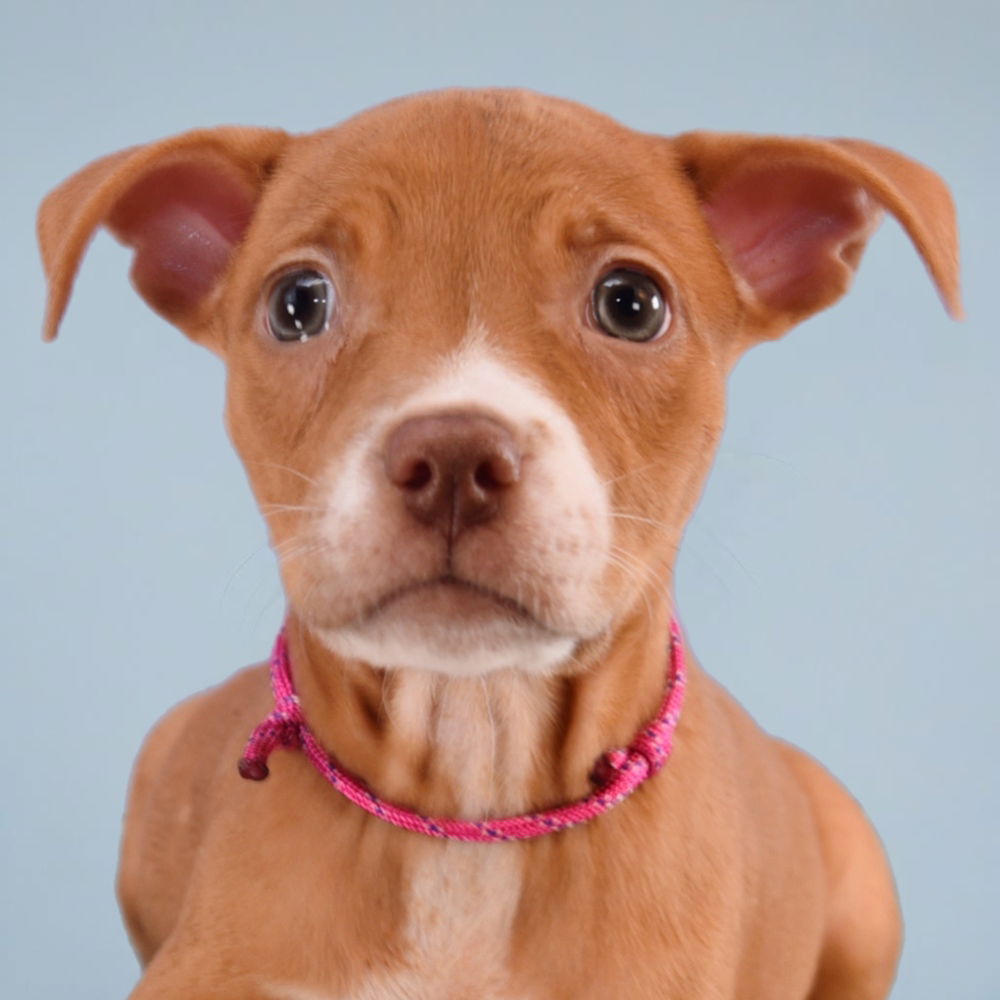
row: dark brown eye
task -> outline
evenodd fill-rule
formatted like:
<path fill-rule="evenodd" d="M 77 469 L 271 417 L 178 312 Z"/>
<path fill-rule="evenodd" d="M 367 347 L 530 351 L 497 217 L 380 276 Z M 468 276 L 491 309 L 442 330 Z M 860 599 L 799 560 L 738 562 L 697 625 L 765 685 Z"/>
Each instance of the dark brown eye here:
<path fill-rule="evenodd" d="M 291 272 L 283 276 L 273 287 L 268 302 L 268 320 L 270 331 L 275 338 L 282 342 L 305 341 L 323 332 L 328 325 L 333 303 L 333 290 L 329 279 L 318 271 L 305 269 Z"/>
<path fill-rule="evenodd" d="M 609 272 L 595 286 L 592 297 L 593 314 L 599 328 L 612 337 L 637 342 L 651 341 L 663 333 L 669 325 L 670 309 L 665 296 L 655 281 L 643 272 L 621 268 Z"/>

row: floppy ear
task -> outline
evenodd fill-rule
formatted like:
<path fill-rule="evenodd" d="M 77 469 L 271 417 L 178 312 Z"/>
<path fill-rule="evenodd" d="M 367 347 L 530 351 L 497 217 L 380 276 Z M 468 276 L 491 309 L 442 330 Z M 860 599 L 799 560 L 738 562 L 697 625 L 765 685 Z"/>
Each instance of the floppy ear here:
<path fill-rule="evenodd" d="M 69 299 L 78 265 L 98 226 L 105 225 L 123 243 L 135 250 L 131 275 L 133 284 L 151 307 L 197 340 L 208 339 L 211 297 L 233 251 L 245 234 L 264 184 L 289 138 L 280 130 L 225 127 L 196 131 L 101 158 L 68 179 L 45 198 L 38 214 L 38 237 L 49 290 L 43 337 L 53 340 Z"/>
<path fill-rule="evenodd" d="M 685 171 L 694 184 L 704 214 L 734 274 L 754 334 L 772 338 L 846 293 L 866 244 L 886 209 L 901 223 L 925 263 L 949 314 L 961 318 L 955 209 L 947 187 L 935 173 L 895 151 L 859 140 L 796 138 L 693 132 L 678 136 L 674 143 Z"/>

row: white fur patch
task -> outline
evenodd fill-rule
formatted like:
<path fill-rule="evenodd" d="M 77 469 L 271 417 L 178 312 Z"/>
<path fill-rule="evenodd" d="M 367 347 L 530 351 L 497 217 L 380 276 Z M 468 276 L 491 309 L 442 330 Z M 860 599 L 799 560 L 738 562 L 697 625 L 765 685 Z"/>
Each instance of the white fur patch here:
<path fill-rule="evenodd" d="M 436 846 L 423 860 L 412 881 L 407 924 L 407 968 L 396 973 L 375 976 L 359 991 L 354 991 L 351 1000 L 385 1000 L 403 998 L 464 996 L 497 1000 L 514 1000 L 504 987 L 508 978 L 508 951 L 512 925 L 518 906 L 521 882 L 517 845 L 448 843 Z M 489 861 L 484 865 L 481 852 L 490 851 Z"/>
<path fill-rule="evenodd" d="M 575 425 L 561 406 L 530 379 L 487 350 L 481 333 L 441 364 L 439 371 L 395 406 L 382 405 L 320 478 L 326 485 L 317 505 L 326 511 L 317 525 L 329 563 L 321 568 L 328 608 L 347 607 L 342 624 L 316 630 L 335 653 L 380 667 L 427 670 L 467 677 L 510 668 L 547 673 L 569 660 L 578 641 L 606 626 L 606 611 L 600 604 L 599 585 L 606 567 L 611 534 L 607 494 Z M 468 619 L 413 617 L 402 604 L 369 616 L 363 613 L 387 594 L 439 572 L 440 540 L 410 521 L 384 471 L 382 455 L 388 435 L 408 418 L 458 410 L 473 411 L 496 419 L 510 431 L 522 453 L 523 475 L 501 525 L 462 536 L 455 544 L 452 570 L 470 583 L 524 605 L 536 621 L 497 614 Z"/>
<path fill-rule="evenodd" d="M 515 1000 L 505 987 L 509 977 L 508 949 L 522 886 L 522 853 L 516 844 L 429 843 L 409 877 L 402 970 L 374 976 L 350 1000 L 462 996 Z M 416 673 L 402 678 L 387 709 L 397 730 L 430 740 L 438 751 L 438 759 L 447 769 L 447 783 L 457 794 L 459 815 L 474 816 L 519 812 L 527 807 L 526 791 L 535 762 L 533 755 L 553 709 L 528 674 L 510 671 L 484 678 L 432 678 Z M 436 712 L 427 712 L 428 697 L 436 703 Z"/>
<path fill-rule="evenodd" d="M 484 1000 L 528 1000 L 508 991 L 510 939 L 522 888 L 522 852 L 517 844 L 474 844 L 428 841 L 406 874 L 406 912 L 399 967 L 375 973 L 340 996 L 299 987 L 270 987 L 274 1000 L 420 1000 L 449 997 L 473 997 Z M 526 792 L 535 763 L 533 755 L 553 709 L 537 680 L 522 672 L 510 671 L 481 678 L 454 678 L 415 672 L 402 676 L 385 708 L 395 730 L 403 739 L 428 740 L 435 746 L 449 786 L 456 791 L 460 815 L 508 814 L 527 808 Z"/>
<path fill-rule="evenodd" d="M 539 636 L 536 632 L 499 622 L 494 630 L 447 627 L 430 628 L 425 624 L 416 625 L 403 620 L 383 625 L 348 626 L 335 630 L 324 630 L 323 637 L 331 648 L 344 658 L 360 660 L 378 667 L 441 672 L 457 676 L 476 676 L 505 669 L 524 668 L 540 673 L 546 673 L 563 663 L 572 655 L 577 640 L 568 636 Z"/>

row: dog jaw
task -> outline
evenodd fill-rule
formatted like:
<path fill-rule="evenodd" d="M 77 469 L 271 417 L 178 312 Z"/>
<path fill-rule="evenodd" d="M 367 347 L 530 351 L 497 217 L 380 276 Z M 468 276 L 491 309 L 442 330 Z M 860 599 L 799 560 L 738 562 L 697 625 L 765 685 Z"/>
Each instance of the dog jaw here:
<path fill-rule="evenodd" d="M 308 565 L 285 575 L 293 601 L 333 653 L 380 667 L 431 670 L 454 675 L 474 675 L 509 668 L 548 673 L 570 660 L 579 641 L 595 636 L 608 626 L 604 587 L 611 541 L 608 495 L 575 425 L 558 403 L 486 347 L 486 335 L 475 329 L 465 344 L 395 407 L 377 407 L 363 431 L 329 462 L 309 502 L 322 512 L 313 522 L 305 541 L 313 550 Z M 498 517 L 463 533 L 452 545 L 410 517 L 382 470 L 385 442 L 392 429 L 410 418 L 466 409 L 491 417 L 509 429 L 523 456 L 525 474 Z"/>

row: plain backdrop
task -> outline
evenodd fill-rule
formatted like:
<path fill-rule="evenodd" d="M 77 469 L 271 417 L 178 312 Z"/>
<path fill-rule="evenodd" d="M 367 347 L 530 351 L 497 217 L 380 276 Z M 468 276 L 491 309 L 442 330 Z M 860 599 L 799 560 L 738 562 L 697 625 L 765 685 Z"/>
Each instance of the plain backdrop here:
<path fill-rule="evenodd" d="M 702 662 L 771 730 L 806 746 L 847 783 L 881 830 L 897 875 L 908 929 L 896 997 L 910 1000 L 999 997 L 997 726 L 998 423 L 997 192 L 1000 8 L 994 2 L 686 3 L 421 3 L 195 2 L 7 3 L 0 24 L 2 365 L 0 369 L 2 722 L 0 995 L 23 1000 L 107 1000 L 125 995 L 138 974 L 111 892 L 128 770 L 144 733 L 171 703 L 266 655 L 284 605 L 259 518 L 222 427 L 223 370 L 218 362 L 150 313 L 127 284 L 128 253 L 102 234 L 87 257 L 59 343 L 39 343 L 44 286 L 33 238 L 34 208 L 51 187 L 98 155 L 195 126 L 242 122 L 309 131 L 399 94 L 451 85 L 519 85 L 578 99 L 641 129 L 673 132 L 695 127 L 864 137 L 899 148 L 935 167 L 951 184 L 960 210 L 968 322 L 948 322 L 913 250 L 891 221 L 876 235 L 850 297 L 777 343 L 752 351 L 732 378 L 728 432 L 679 563 L 679 603 L 689 636 Z"/>

